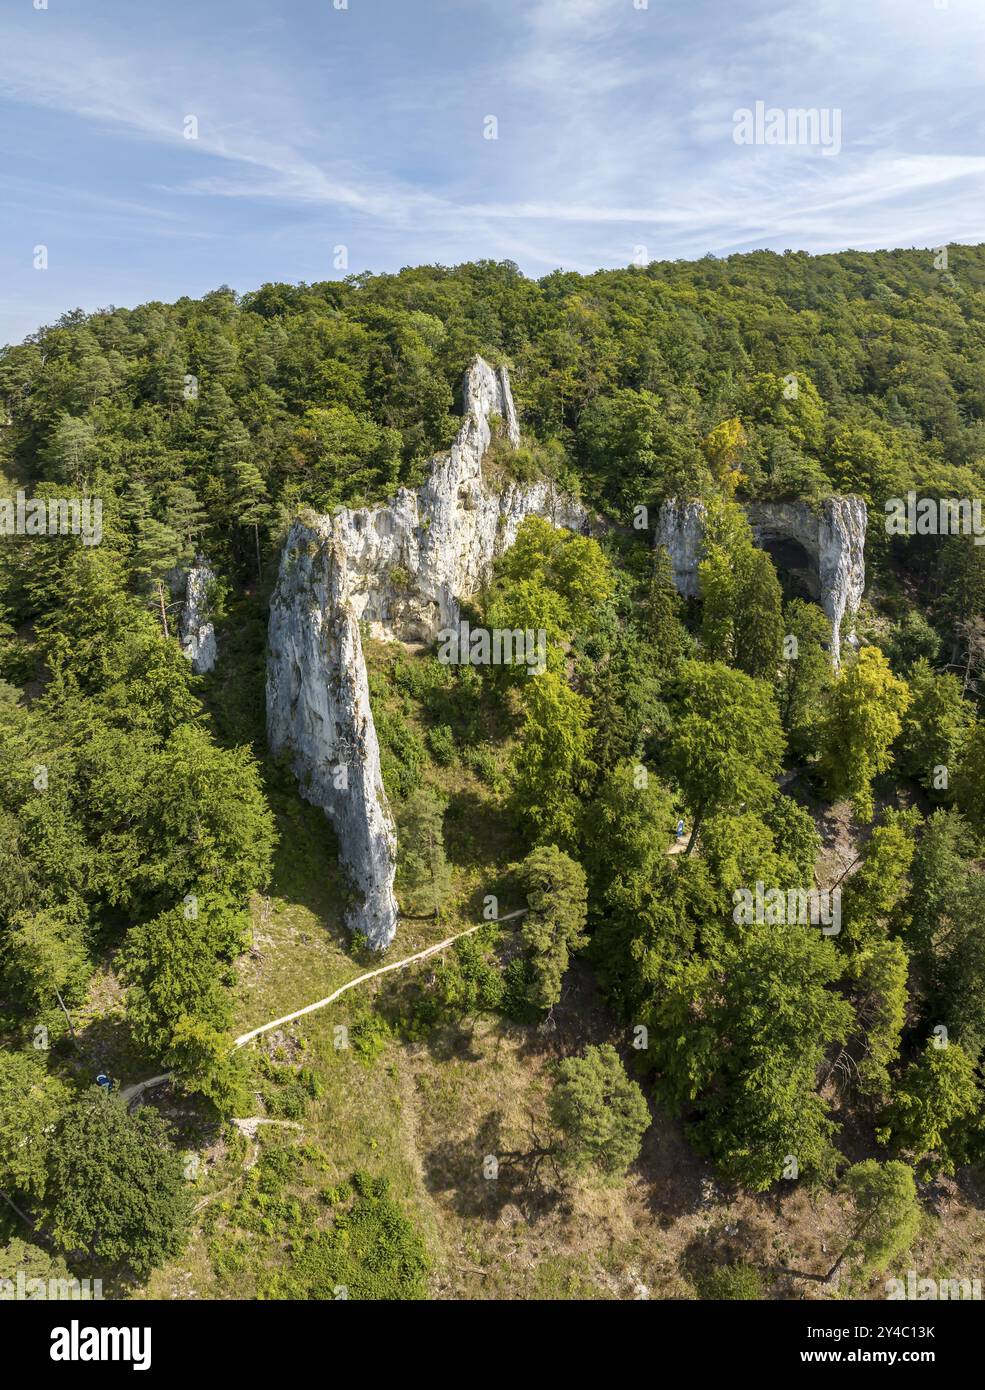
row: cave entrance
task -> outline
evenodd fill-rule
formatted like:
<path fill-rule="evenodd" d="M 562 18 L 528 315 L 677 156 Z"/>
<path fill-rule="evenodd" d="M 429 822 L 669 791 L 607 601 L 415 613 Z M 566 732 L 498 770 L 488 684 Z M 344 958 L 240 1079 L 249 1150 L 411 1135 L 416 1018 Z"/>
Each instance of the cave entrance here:
<path fill-rule="evenodd" d="M 785 601 L 797 598 L 817 603 L 820 598 L 820 584 L 817 562 L 800 542 L 788 536 L 764 534 L 760 536 L 758 543 L 772 558 L 778 574 Z"/>

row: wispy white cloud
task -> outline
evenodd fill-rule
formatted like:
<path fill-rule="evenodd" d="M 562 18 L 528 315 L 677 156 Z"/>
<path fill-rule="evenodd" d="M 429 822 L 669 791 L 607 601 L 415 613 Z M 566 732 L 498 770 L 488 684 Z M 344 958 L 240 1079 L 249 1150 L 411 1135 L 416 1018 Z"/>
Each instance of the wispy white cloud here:
<path fill-rule="evenodd" d="M 0 176 L 6 223 L 61 210 L 68 196 L 84 194 L 83 220 L 91 230 L 102 216 L 105 236 L 139 224 L 205 244 L 224 237 L 231 270 L 248 285 L 270 273 L 270 248 L 318 263 L 327 237 L 344 232 L 358 241 L 360 264 L 383 269 L 417 260 L 510 256 L 532 271 L 625 262 L 642 242 L 652 256 L 692 255 L 762 244 L 825 248 L 981 238 L 985 155 L 978 96 L 985 39 L 980 6 L 954 0 L 945 12 L 922 0 L 789 0 L 778 9 L 763 0 L 726 8 L 717 0 L 637 8 L 628 0 L 423 0 L 377 0 L 373 15 L 355 5 L 336 23 L 322 0 L 304 0 L 275 16 L 252 0 L 218 0 L 215 16 L 188 0 L 174 0 L 156 33 L 142 31 L 136 12 L 128 26 L 0 20 L 0 101 L 33 131 L 32 111 L 46 114 L 50 136 L 43 163 Z M 810 149 L 738 148 L 732 138 L 732 112 L 759 100 L 782 106 L 837 106 L 843 115 L 844 149 L 836 159 Z M 88 156 L 84 172 L 59 155 L 59 122 Z M 488 111 L 500 119 L 500 140 L 484 142 L 480 123 Z M 198 117 L 199 139 L 185 141 L 181 123 L 188 112 Z M 289 254 L 280 273 L 293 278 Z M 17 138 L 3 137 L 16 158 Z"/>

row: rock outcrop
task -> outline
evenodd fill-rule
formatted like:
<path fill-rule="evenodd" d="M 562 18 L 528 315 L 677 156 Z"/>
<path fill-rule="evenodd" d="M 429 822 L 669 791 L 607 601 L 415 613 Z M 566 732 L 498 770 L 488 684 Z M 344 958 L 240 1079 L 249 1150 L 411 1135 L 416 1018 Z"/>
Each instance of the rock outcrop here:
<path fill-rule="evenodd" d="M 754 503 L 746 508 L 756 543 L 769 549 L 771 543 L 793 541 L 803 548 L 810 561 L 807 572 L 808 586 L 832 624 L 832 655 L 836 666 L 839 662 L 843 624 L 847 623 L 846 638 L 854 637 L 853 624 L 863 595 L 865 582 L 864 549 L 867 524 L 867 508 L 861 496 L 829 496 L 817 512 L 804 502 Z"/>
<path fill-rule="evenodd" d="M 304 515 L 294 522 L 287 537 L 271 607 L 267 675 L 268 740 L 273 751 L 288 750 L 303 796 L 326 811 L 339 836 L 340 854 L 361 897 L 347 919 L 378 950 L 390 943 L 396 927 L 397 909 L 393 891 L 396 857 L 394 828 L 383 785 L 360 636 L 361 622 L 377 641 L 429 642 L 459 619 L 459 600 L 477 592 L 493 559 L 512 544 L 524 516 L 535 514 L 572 529 L 588 528 L 588 512 L 548 481 L 508 484 L 498 493 L 486 487 L 481 465 L 492 438 L 490 419 L 498 415 L 506 439 L 515 448 L 520 433 L 507 373 L 477 358 L 466 375 L 464 386 L 465 419 L 450 452 L 433 460 L 426 482 L 417 490 L 401 489 L 390 503 L 369 509 L 342 509 L 333 516 Z"/>
<path fill-rule="evenodd" d="M 495 371 L 482 359 L 475 359 L 464 381 L 465 421 L 449 453 L 433 462 L 428 478 L 419 490 L 402 489 L 388 505 L 371 509 L 342 509 L 334 518 L 334 532 L 345 555 L 350 605 L 373 639 L 429 642 L 458 620 L 458 599 L 476 593 L 492 559 L 512 545 L 521 521 L 530 513 L 546 517 L 556 525 L 578 530 L 588 523 L 586 511 L 545 480 L 527 485 L 510 482 L 499 494 L 487 489 L 480 466 L 491 441 L 490 417 L 498 415 L 511 446 L 519 444 L 519 431 L 506 368 Z"/>
<path fill-rule="evenodd" d="M 218 650 L 214 626 L 210 616 L 209 588 L 216 576 L 205 558 L 199 555 L 192 566 L 186 570 L 181 568 L 169 572 L 165 579 L 173 596 L 178 596 L 178 637 L 184 655 L 191 661 L 195 674 L 205 674 L 214 668 L 218 655 Z"/>
<path fill-rule="evenodd" d="M 654 545 L 666 549 L 670 560 L 675 586 L 684 597 L 696 597 L 698 593 L 698 565 L 701 558 L 704 535 L 705 509 L 701 501 L 669 499 L 660 508 Z"/>
<path fill-rule="evenodd" d="M 800 566 L 792 559 L 790 565 L 825 612 L 832 624 L 832 661 L 838 666 L 843 628 L 847 621 L 849 639 L 865 586 L 864 549 L 868 513 L 863 499 L 857 496 L 831 496 L 816 508 L 804 501 L 750 502 L 744 506 L 757 544 L 768 549 L 795 544 L 806 562 Z M 704 529 L 704 507 L 700 502 L 671 499 L 661 506 L 654 544 L 667 548 L 677 588 L 685 596 L 695 596 L 698 591 L 697 567 L 701 557 Z"/>
<path fill-rule="evenodd" d="M 349 926 L 363 933 L 375 948 L 387 945 L 396 927 L 397 905 L 394 893 L 396 838 L 381 775 L 379 749 L 371 708 L 358 620 L 349 600 L 345 551 L 333 533 L 331 517 L 313 517 L 293 525 L 283 555 L 270 615 L 267 681 L 268 742 L 275 751 L 290 749 L 302 796 L 325 810 L 337 833 L 341 854 L 360 900 L 349 913 Z"/>

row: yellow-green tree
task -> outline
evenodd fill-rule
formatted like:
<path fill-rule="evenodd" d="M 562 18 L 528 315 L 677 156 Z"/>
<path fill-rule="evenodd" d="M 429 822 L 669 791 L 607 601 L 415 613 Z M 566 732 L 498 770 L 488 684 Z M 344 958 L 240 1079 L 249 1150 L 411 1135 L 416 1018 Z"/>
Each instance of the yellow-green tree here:
<path fill-rule="evenodd" d="M 703 816 L 727 814 L 746 804 L 752 809 L 768 805 L 775 795 L 784 742 L 778 711 L 767 685 L 721 663 L 681 662 L 677 683 L 679 711 L 669 743 L 668 762 L 692 816 L 692 832 L 687 852 L 692 851 Z"/>
<path fill-rule="evenodd" d="M 572 954 L 586 944 L 587 890 L 586 877 L 581 865 L 553 845 L 536 847 L 518 867 L 517 876 L 526 898 L 528 911 L 522 927 L 522 937 L 529 954 L 530 978 L 530 1001 L 536 1008 L 549 1009 L 560 999 L 562 981 Z"/>
<path fill-rule="evenodd" d="M 747 446 L 748 441 L 741 420 L 734 416 L 722 422 L 711 430 L 702 442 L 702 449 L 715 477 L 729 497 L 745 478 L 739 467 L 739 462 Z"/>
<path fill-rule="evenodd" d="M 519 747 L 514 762 L 514 807 L 518 820 L 537 841 L 568 845 L 574 842 L 580 810 L 576 789 L 586 769 L 589 751 L 590 703 L 570 688 L 561 674 L 549 670 L 529 678 L 524 689 L 523 718 Z"/>
<path fill-rule="evenodd" d="M 957 1164 L 968 1158 L 968 1137 L 981 1103 L 974 1058 L 955 1042 L 940 1047 L 936 1038 L 928 1042 L 922 1056 L 907 1068 L 878 1136 L 882 1142 L 892 1142 L 897 1150 L 920 1161 L 920 1176 L 924 1178 L 941 1173 L 953 1173 Z"/>
<path fill-rule="evenodd" d="M 894 676 L 884 654 L 877 647 L 865 647 L 841 674 L 833 689 L 827 718 L 823 729 L 821 762 L 830 795 L 834 798 L 846 797 L 851 799 L 856 817 L 865 822 L 872 820 L 874 808 L 872 785 L 875 778 L 891 766 L 891 749 L 902 728 L 902 718 L 910 703 L 910 694 L 906 682 Z"/>

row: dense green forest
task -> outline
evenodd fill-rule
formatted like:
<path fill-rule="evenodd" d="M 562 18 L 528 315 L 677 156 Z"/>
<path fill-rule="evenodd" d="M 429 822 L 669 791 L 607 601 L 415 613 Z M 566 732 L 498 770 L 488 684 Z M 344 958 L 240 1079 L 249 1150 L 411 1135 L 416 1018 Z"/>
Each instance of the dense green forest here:
<path fill-rule="evenodd" d="M 929 251 L 741 256 L 527 280 L 512 263 L 436 267 L 122 309 L 70 313 L 0 355 L 0 494 L 102 499 L 103 541 L 7 535 L 0 545 L 0 1189 L 44 1247 L 144 1276 L 182 1250 L 191 1217 L 175 1141 L 155 1114 L 93 1091 L 92 1057 L 71 1024 L 107 968 L 125 991 L 125 1028 L 133 1066 L 173 1071 L 179 1091 L 215 1124 L 241 1114 L 268 1081 L 230 1049 L 237 971 L 295 789 L 264 749 L 263 676 L 266 611 L 287 526 L 300 509 L 366 504 L 418 483 L 457 430 L 461 376 L 476 353 L 509 368 L 524 438 L 516 454 L 497 447 L 491 465 L 524 479 L 547 474 L 613 524 L 600 542 L 529 520 L 471 604 L 490 627 L 546 630 L 545 673 L 447 668 L 428 653 L 374 659 L 370 688 L 402 854 L 397 892 L 405 912 L 468 923 L 489 891 L 528 905 L 520 931 L 491 928 L 461 944 L 410 1000 L 401 995 L 379 1026 L 412 1040 L 478 1014 L 534 1030 L 552 1015 L 575 959 L 593 976 L 614 1022 L 613 1040 L 558 1062 L 545 1115 L 550 1138 L 511 1160 L 529 1181 L 617 1180 L 638 1158 L 654 1101 L 726 1184 L 757 1194 L 793 1178 L 842 1196 L 856 1214 L 846 1260 L 862 1279 L 906 1248 L 934 1185 L 985 1161 L 981 1071 L 985 1036 L 985 549 L 970 536 L 888 536 L 883 515 L 891 497 L 980 498 L 985 494 L 985 247 L 956 247 L 943 274 Z M 820 498 L 855 493 L 868 505 L 867 598 L 840 670 L 832 670 L 829 621 L 753 543 L 743 501 Z M 364 1175 L 330 1199 L 368 1242 L 394 1240 L 406 1277 L 365 1278 L 366 1296 L 417 1297 L 426 1291 L 427 1257 L 380 1179 Z M 171 575 L 203 553 L 214 568 L 221 660 L 212 677 L 194 677 L 175 639 Z M 668 497 L 700 497 L 708 512 L 698 600 L 681 601 L 651 531 L 657 506 Z M 455 879 L 448 808 L 459 767 L 482 788 L 505 827 L 479 878 Z M 738 920 L 735 894 L 760 884 L 786 892 L 840 891 L 838 931 L 786 920 Z M 339 1242 L 323 1231 L 269 1295 L 314 1297 L 343 1278 Z M 82 1198 L 124 1182 L 154 1195 L 121 1214 Z M 839 814 L 852 855 L 836 867 L 822 855 L 824 817 Z M 267 1158 L 272 1195 L 281 1192 L 286 1161 Z M 668 854 L 678 816 L 688 824 L 685 852 Z"/>

